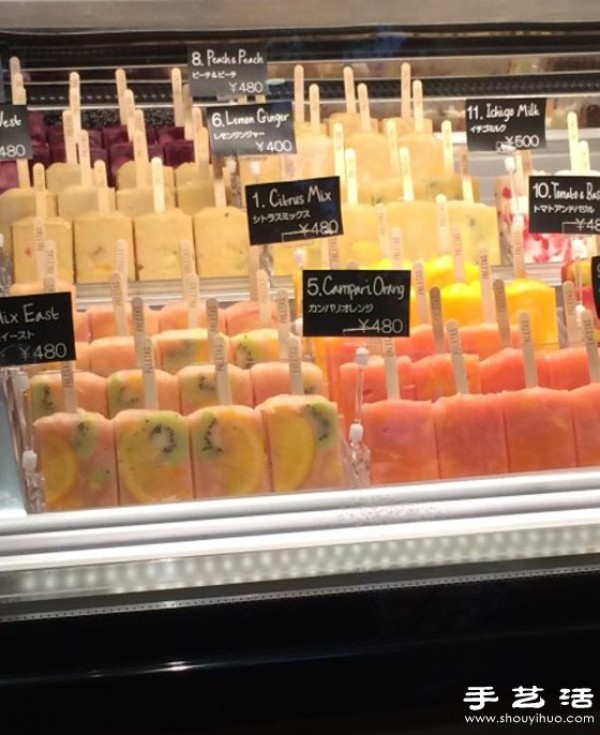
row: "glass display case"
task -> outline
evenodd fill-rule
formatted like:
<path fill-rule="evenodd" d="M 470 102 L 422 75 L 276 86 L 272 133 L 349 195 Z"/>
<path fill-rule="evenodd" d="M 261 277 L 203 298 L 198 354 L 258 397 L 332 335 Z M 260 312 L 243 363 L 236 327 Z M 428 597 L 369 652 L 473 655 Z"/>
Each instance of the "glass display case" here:
<path fill-rule="evenodd" d="M 558 733 L 591 732 L 598 721 L 597 654 L 600 641 L 596 593 L 600 542 L 600 469 L 592 464 L 562 468 L 551 461 L 562 447 L 544 446 L 550 469 L 423 481 L 365 482 L 355 463 L 365 461 L 363 438 L 347 441 L 355 402 L 351 388 L 335 397 L 350 409 L 342 426 L 344 487 L 138 505 L 47 512 L 43 479 L 28 458 L 31 423 L 23 369 L 8 367 L 0 372 L 0 700 L 6 733 L 32 733 L 43 727 L 69 733 L 303 733 L 445 733 L 488 732 L 506 722 L 514 732 L 529 732 L 534 725 Z M 571 170 L 573 163 L 568 117 L 574 112 L 589 154 L 587 174 L 597 168 L 600 122 L 600 11 L 587 2 L 496 2 L 493 8 L 464 0 L 438 8 L 423 2 L 320 3 L 174 2 L 162 6 L 152 0 L 0 1 L 0 49 L 6 98 L 10 100 L 10 58 L 19 57 L 30 113 L 41 113 L 47 128 L 56 127 L 69 103 L 69 72 L 79 72 L 82 125 L 91 132 L 120 124 L 115 69 L 122 68 L 149 128 L 173 128 L 172 68 L 186 72 L 187 48 L 211 41 L 259 42 L 267 46 L 270 100 L 293 100 L 295 68 L 303 66 L 307 120 L 310 85 L 319 84 L 321 120 L 345 111 L 344 68 L 368 88 L 373 119 L 399 118 L 402 63 L 410 62 L 413 78 L 422 82 L 425 115 L 438 141 L 448 119 L 456 158 L 465 146 L 465 99 L 546 98 L 547 147 L 534 152 L 535 170 Z M 566 254 L 539 244 L 526 252 L 527 276 L 554 290 L 557 307 L 556 347 L 569 345 L 568 304 L 563 302 Z M 514 172 L 505 160 L 518 158 L 512 150 L 470 153 L 468 175 L 478 180 L 480 201 L 503 216 L 498 180 Z M 227 307 L 250 296 L 247 277 L 201 277 L 200 292 Z M 154 310 L 180 297 L 179 280 L 132 280 L 128 291 Z M 296 270 L 271 273 L 270 295 L 288 294 L 293 316 L 301 316 Z M 78 283 L 74 291 L 79 310 L 110 301 L 103 283 Z M 492 268 L 493 279 L 514 277 L 509 243 L 504 243 Z M 535 709 L 514 708 L 517 687 L 541 688 Z M 297 432 L 296 463 L 302 462 L 302 436 Z M 377 339 L 368 345 L 374 353 L 385 352 Z M 196 108 L 209 108 L 209 98 L 195 100 Z M 70 470 L 65 462 L 53 470 L 63 476 Z M 498 720 L 468 720 L 482 713 Z"/>

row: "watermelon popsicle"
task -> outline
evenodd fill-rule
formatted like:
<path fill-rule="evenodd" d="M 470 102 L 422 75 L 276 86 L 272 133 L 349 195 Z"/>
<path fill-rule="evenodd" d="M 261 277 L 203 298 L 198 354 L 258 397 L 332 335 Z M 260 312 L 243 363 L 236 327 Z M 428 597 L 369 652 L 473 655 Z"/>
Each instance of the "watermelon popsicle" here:
<path fill-rule="evenodd" d="M 213 341 L 214 373 L 216 381 L 219 405 L 201 408 L 188 417 L 196 497 L 235 496 L 260 493 L 269 491 L 268 465 L 264 426 L 259 411 L 246 405 L 233 404 L 232 400 L 231 381 L 228 373 L 227 346 L 222 336 L 216 336 Z"/>
<path fill-rule="evenodd" d="M 54 511 L 113 506 L 118 504 L 117 472 L 116 468 L 114 438 L 112 423 L 102 415 L 77 410 L 77 399 L 72 366 L 64 362 L 61 368 L 64 402 L 64 411 L 40 418 L 34 422 L 34 446 L 39 458 L 41 471 L 45 484 L 47 510 Z"/>
<path fill-rule="evenodd" d="M 509 468 L 511 472 L 525 472 L 571 468 L 577 465 L 576 447 L 569 392 L 538 387 L 535 351 L 530 319 L 525 311 L 520 317 L 520 325 L 525 367 L 526 389 L 514 392 L 505 392 L 499 395 L 504 416 L 508 452 Z"/>
<path fill-rule="evenodd" d="M 177 412 L 158 409 L 158 398 L 154 370 L 153 346 L 149 338 L 145 338 L 142 347 L 145 409 L 132 409 L 121 411 L 111 420 L 114 427 L 118 467 L 120 501 L 121 505 L 167 502 L 192 499 L 194 494 L 190 453 L 190 444 L 187 420 Z"/>
<path fill-rule="evenodd" d="M 433 418 L 433 404 L 427 401 L 421 402 L 406 401 L 400 398 L 403 385 L 397 371 L 397 363 L 393 345 L 389 339 L 384 346 L 385 398 L 373 403 L 365 403 L 362 407 L 362 423 L 364 427 L 364 440 L 371 453 L 371 485 L 404 482 L 414 482 L 438 479 L 439 475 L 437 457 L 437 451 Z"/>
<path fill-rule="evenodd" d="M 448 322 L 447 329 L 457 392 L 454 396 L 442 398 L 434 404 L 433 410 L 440 477 L 449 479 L 465 477 L 506 474 L 508 470 L 508 463 L 501 404 L 496 396 L 473 395 L 469 394 L 467 375 L 459 337 L 457 322 Z"/>

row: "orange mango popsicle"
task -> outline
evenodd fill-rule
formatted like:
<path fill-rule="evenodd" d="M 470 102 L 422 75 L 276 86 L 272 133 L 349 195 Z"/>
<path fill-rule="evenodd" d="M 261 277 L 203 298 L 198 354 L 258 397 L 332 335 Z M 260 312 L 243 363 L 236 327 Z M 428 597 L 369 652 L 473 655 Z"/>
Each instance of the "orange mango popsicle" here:
<path fill-rule="evenodd" d="M 114 309 L 110 304 L 104 304 L 91 306 L 87 313 L 90 326 L 91 336 L 92 341 L 108 337 L 113 337 L 118 335 L 118 327 Z M 148 307 L 144 307 L 144 319 L 146 332 L 149 336 L 159 333 L 159 317 L 157 311 Z M 125 305 L 126 333 L 132 336 L 133 330 L 132 310 L 130 305 Z"/>
<path fill-rule="evenodd" d="M 46 488 L 46 499 L 48 510 L 54 511 L 115 506 L 118 502 L 117 477 L 113 428 L 111 421 L 100 415 L 81 411 L 72 413 L 61 412 L 38 419 L 34 424 L 34 444 L 40 459 L 40 465 Z"/>
<path fill-rule="evenodd" d="M 371 452 L 371 481 L 373 485 L 437 480 L 439 475 L 433 416 L 433 404 L 425 401 L 387 400 L 364 404 L 362 420 L 364 428 L 364 440 Z"/>
<path fill-rule="evenodd" d="M 90 356 L 90 370 L 100 376 L 106 377 L 119 370 L 128 369 L 132 369 L 136 367 L 136 353 L 134 339 L 131 337 L 108 337 L 93 341 L 90 345 L 89 358 Z"/>
<path fill-rule="evenodd" d="M 456 392 L 456 386 L 451 357 L 449 354 L 436 354 L 424 358 L 414 363 L 412 369 L 416 396 L 417 400 L 435 400 L 444 396 L 453 396 Z M 481 393 L 481 382 L 479 361 L 476 355 L 465 355 L 464 359 L 470 393 Z"/>
<path fill-rule="evenodd" d="M 187 420 L 179 414 L 171 411 L 136 409 L 121 411 L 112 421 L 115 433 L 119 477 L 120 503 L 124 505 L 168 502 L 194 498 Z"/>

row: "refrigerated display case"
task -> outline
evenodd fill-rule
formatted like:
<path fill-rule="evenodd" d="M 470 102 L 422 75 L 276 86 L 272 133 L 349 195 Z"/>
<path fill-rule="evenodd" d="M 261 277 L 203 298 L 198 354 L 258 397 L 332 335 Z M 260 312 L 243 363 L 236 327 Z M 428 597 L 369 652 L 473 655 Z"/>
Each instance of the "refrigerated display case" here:
<path fill-rule="evenodd" d="M 301 733 L 459 733 L 500 729 L 500 721 L 469 721 L 468 689 L 489 686 L 495 691 L 482 713 L 492 716 L 545 715 L 535 724 L 556 733 L 591 732 L 598 721 L 598 579 L 600 544 L 600 472 L 595 468 L 323 492 L 207 500 L 154 506 L 39 514 L 40 497 L 22 492 L 28 478 L 16 459 L 22 451 L 11 429 L 18 412 L 13 373 L 7 371 L 0 396 L 0 704 L 6 733 L 32 733 L 42 729 L 82 733 Z M 434 8 L 428 3 L 290 4 L 120 2 L 27 2 L 0 2 L 0 53 L 4 70 L 11 55 L 19 55 L 27 80 L 30 109 L 43 111 L 51 123 L 66 104 L 68 71 L 76 67 L 82 75 L 82 108 L 87 125 L 100 127 L 116 120 L 113 69 L 125 65 L 138 103 L 160 125 L 171 124 L 169 68 L 185 65 L 187 45 L 211 38 L 267 39 L 272 98 L 291 97 L 294 65 L 303 63 L 307 80 L 319 80 L 324 110 L 337 112 L 343 105 L 342 69 L 351 63 L 358 81 L 368 81 L 375 116 L 384 117 L 396 109 L 401 61 L 410 59 L 415 76 L 423 80 L 427 115 L 438 124 L 450 116 L 459 128 L 466 96 L 543 95 L 553 100 L 548 150 L 535 154 L 541 168 L 568 169 L 567 111 L 576 110 L 594 162 L 598 152 L 598 96 L 600 92 L 600 14 L 591 3 L 456 3 Z M 470 165 L 481 178 L 483 200 L 493 202 L 493 179 L 504 171 L 497 155 L 474 154 Z M 524 711 L 512 708 L 515 687 L 543 688 L 544 706 Z M 172 286 L 132 284 L 152 305 L 164 302 Z M 205 284 L 227 302 L 244 292 L 238 280 Z M 533 272 L 552 286 L 560 283 L 560 263 L 532 265 Z M 583 687 L 596 695 L 591 707 L 573 708 L 569 692 Z M 77 297 L 83 305 L 102 298 L 95 286 L 81 286 Z M 512 732 L 529 732 L 534 725 L 513 719 Z M 291 279 L 283 277 L 273 285 L 293 291 Z"/>

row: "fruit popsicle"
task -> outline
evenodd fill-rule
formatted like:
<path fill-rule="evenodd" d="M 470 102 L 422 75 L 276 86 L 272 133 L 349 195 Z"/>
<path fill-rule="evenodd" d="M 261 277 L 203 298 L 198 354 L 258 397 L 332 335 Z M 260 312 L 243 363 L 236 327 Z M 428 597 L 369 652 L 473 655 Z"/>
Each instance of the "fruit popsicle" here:
<path fill-rule="evenodd" d="M 392 173 L 389 157 L 387 140 L 385 135 L 379 132 L 375 132 L 371 124 L 371 117 L 367 86 L 363 84 L 358 84 L 359 110 L 361 125 L 360 130 L 347 137 L 346 147 L 355 151 L 357 172 L 358 184 L 369 184 L 374 181 L 379 181 L 390 177 Z"/>
<path fill-rule="evenodd" d="M 108 415 L 111 419 L 123 410 L 142 409 L 144 405 L 144 394 L 143 373 L 141 367 L 127 370 L 120 370 L 108 376 L 106 380 L 106 387 L 108 403 Z M 179 392 L 177 380 L 173 375 L 161 370 L 156 370 L 155 374 L 158 396 L 158 407 L 162 410 L 179 412 L 180 408 Z"/>
<path fill-rule="evenodd" d="M 222 336 L 217 336 L 213 341 L 214 369 L 219 405 L 204 407 L 192 413 L 188 418 L 196 495 L 198 497 L 235 496 L 265 492 L 269 490 L 268 467 L 264 428 L 260 412 L 246 405 L 232 403 L 232 383 L 228 374 L 227 345 Z"/>
<path fill-rule="evenodd" d="M 174 375 L 182 368 L 191 364 L 208 362 L 209 356 L 208 329 L 200 328 L 191 329 L 171 330 L 159 333 L 154 338 L 158 356 L 158 363 L 163 370 Z"/>
<path fill-rule="evenodd" d="M 51 164 L 46 171 L 47 181 L 47 185 L 50 192 L 56 194 L 70 186 L 81 184 L 81 176 L 78 163 L 77 148 L 72 110 L 63 110 L 62 117 L 63 138 L 65 157 L 65 161 L 58 161 Z"/>
<path fill-rule="evenodd" d="M 347 149 L 345 153 L 347 198 L 347 203 L 342 205 L 342 217 L 344 225 L 344 235 L 339 238 L 340 252 L 343 266 L 352 261 L 365 265 L 379 258 L 378 231 L 375 210 L 372 205 L 360 204 L 358 200 L 358 183 L 355 151 Z"/>
<path fill-rule="evenodd" d="M 34 446 L 39 457 L 40 467 L 45 483 L 47 509 L 53 511 L 113 506 L 118 504 L 118 494 L 113 427 L 111 422 L 102 415 L 77 410 L 77 398 L 73 378 L 72 365 L 63 362 L 62 370 L 65 411 L 41 418 L 34 422 Z"/>
<path fill-rule="evenodd" d="M 335 166 L 332 139 L 321 131 L 319 86 L 313 83 L 309 88 L 310 112 L 310 126 L 298 134 L 296 139 L 297 151 L 295 162 L 295 174 L 298 179 L 316 178 L 335 175 Z"/>
<path fill-rule="evenodd" d="M 177 209 L 166 210 L 164 182 L 162 175 L 162 162 L 157 157 L 151 160 L 151 172 L 154 197 L 154 212 L 134 218 L 135 251 L 138 276 L 139 280 L 155 280 L 181 278 L 181 271 L 179 259 L 179 244 L 181 240 L 193 241 L 192 219 Z"/>
<path fill-rule="evenodd" d="M 346 138 L 362 129 L 362 124 L 361 117 L 357 109 L 356 95 L 354 73 L 352 67 L 346 66 L 343 71 L 345 102 L 345 111 L 332 113 L 327 122 L 329 135 L 332 136 L 334 125 L 339 124 L 343 127 L 344 135 Z"/>
<path fill-rule="evenodd" d="M 266 430 L 270 463 L 272 488 L 276 492 L 289 492 L 312 489 L 331 489 L 343 486 L 345 480 L 342 458 L 337 406 L 322 396 L 307 396 L 298 394 L 302 392 L 299 339 L 293 337 L 290 343 L 290 359 L 296 366 L 291 369 L 293 394 L 277 396 L 269 399 L 258 407 L 262 414 Z"/>
<path fill-rule="evenodd" d="M 414 132 L 404 133 L 399 129 L 398 146 L 409 149 L 411 162 L 413 178 L 426 176 L 430 177 L 443 176 L 445 171 L 443 146 L 443 142 L 424 130 L 423 104 L 423 93 L 422 84 L 419 80 L 415 80 L 412 85 L 414 116 Z"/>
<path fill-rule="evenodd" d="M 46 370 L 31 377 L 29 391 L 32 421 L 65 410 L 65 402 L 63 392 L 63 381 L 59 370 Z M 74 376 L 74 386 L 76 393 L 78 406 L 84 411 L 107 416 L 107 403 L 106 380 L 98 375 L 84 371 L 75 371 Z"/>
<path fill-rule="evenodd" d="M 187 419 L 176 412 L 158 409 L 158 395 L 154 373 L 153 345 L 148 337 L 143 342 L 142 368 L 144 376 L 144 392 L 145 408 L 125 410 L 116 415 L 112 422 L 114 427 L 119 477 L 119 489 L 120 503 L 124 505 L 130 504 L 167 502 L 192 499 L 194 494 L 190 450 L 190 439 Z"/>
<path fill-rule="evenodd" d="M 520 317 L 520 324 L 525 366 L 526 389 L 514 392 L 505 392 L 500 395 L 504 417 L 508 452 L 509 468 L 511 472 L 524 472 L 569 468 L 577 466 L 577 458 L 569 392 L 538 387 L 534 345 L 531 322 L 527 313 L 523 312 Z"/>
<path fill-rule="evenodd" d="M 575 346 L 581 343 L 581 330 L 578 323 L 577 310 L 575 300 L 574 285 L 568 281 L 562 285 L 563 297 L 563 309 L 566 319 L 567 339 L 568 347 L 558 350 L 546 353 L 545 357 L 548 379 L 548 387 L 559 390 L 570 390 L 587 385 L 589 381 L 589 369 L 588 354 L 584 346 Z"/>
<path fill-rule="evenodd" d="M 457 322 L 448 322 L 447 327 L 448 337 L 457 391 L 456 395 L 442 398 L 434 404 L 433 408 L 440 477 L 446 479 L 465 477 L 506 474 L 508 470 L 508 463 L 501 402 L 497 396 L 471 395 L 468 387 L 466 367 L 460 341 Z"/>
<path fill-rule="evenodd" d="M 383 131 L 388 121 L 393 121 L 400 135 L 407 135 L 415 132 L 415 121 L 412 115 L 412 71 L 410 63 L 404 61 L 401 66 L 400 91 L 400 117 L 384 118 L 380 123 Z M 424 118 L 419 121 L 422 126 L 423 132 L 429 133 L 433 133 L 433 122 L 430 118 Z"/>
<path fill-rule="evenodd" d="M 569 394 L 573 421 L 578 467 L 600 467 L 600 444 L 597 428 L 600 417 L 600 362 L 594 328 L 593 314 L 586 310 L 581 317 L 585 348 L 588 354 L 590 384 L 574 389 Z"/>

